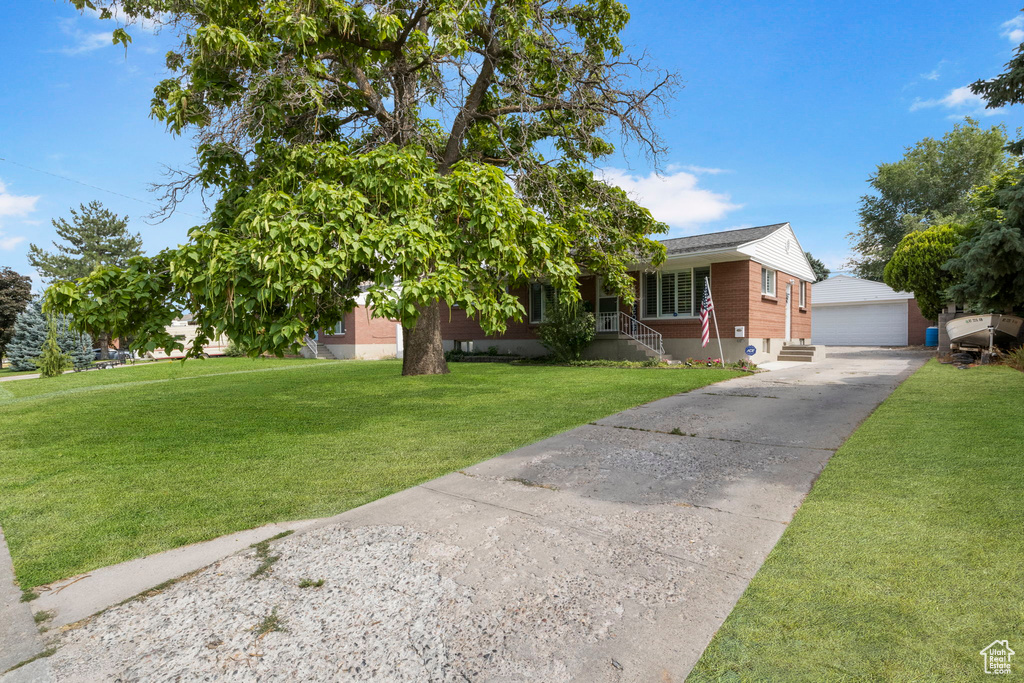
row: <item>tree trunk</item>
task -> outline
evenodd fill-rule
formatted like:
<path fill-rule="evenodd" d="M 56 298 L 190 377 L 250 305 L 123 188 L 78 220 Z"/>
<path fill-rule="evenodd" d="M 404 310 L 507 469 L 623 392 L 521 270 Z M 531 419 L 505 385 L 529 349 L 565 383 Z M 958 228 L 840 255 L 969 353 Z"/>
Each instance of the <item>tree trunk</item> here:
<path fill-rule="evenodd" d="M 431 305 L 419 308 L 419 316 L 414 328 L 403 327 L 403 376 L 439 374 L 445 374 L 449 372 L 444 356 L 440 324 L 440 303 L 436 302 Z"/>
<path fill-rule="evenodd" d="M 98 334 L 98 343 L 100 350 L 100 358 L 104 360 L 109 358 L 109 345 L 110 335 L 104 331 Z"/>

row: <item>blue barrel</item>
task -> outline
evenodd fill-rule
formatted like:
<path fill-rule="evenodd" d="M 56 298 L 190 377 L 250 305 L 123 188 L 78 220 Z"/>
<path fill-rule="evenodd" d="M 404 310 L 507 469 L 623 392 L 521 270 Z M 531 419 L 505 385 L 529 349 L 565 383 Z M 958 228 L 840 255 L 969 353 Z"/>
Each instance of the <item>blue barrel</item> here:
<path fill-rule="evenodd" d="M 925 347 L 937 347 L 939 340 L 939 328 L 935 326 L 926 328 L 925 341 Z"/>

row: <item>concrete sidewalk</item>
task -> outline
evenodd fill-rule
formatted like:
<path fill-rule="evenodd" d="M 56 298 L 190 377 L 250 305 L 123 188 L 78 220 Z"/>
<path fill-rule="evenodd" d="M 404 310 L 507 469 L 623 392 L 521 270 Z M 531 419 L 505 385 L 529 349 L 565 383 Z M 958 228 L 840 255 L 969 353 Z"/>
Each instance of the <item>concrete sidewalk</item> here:
<path fill-rule="evenodd" d="M 831 454 L 895 387 L 926 360 L 927 354 L 875 351 L 841 353 L 824 361 L 736 379 L 634 408 L 314 524 L 274 544 L 281 558 L 265 580 L 247 582 L 250 560 L 229 559 L 169 588 L 160 596 L 114 608 L 67 634 L 52 662 L 58 680 L 85 680 L 123 675 L 235 676 L 239 680 L 286 680 L 301 669 L 306 680 L 445 680 L 682 681 L 779 538 Z M 206 636 L 194 624 L 217 628 L 215 643 L 240 638 L 238 613 L 263 614 L 278 610 L 289 630 L 259 640 L 260 658 L 245 662 L 248 669 L 227 669 L 235 660 L 194 644 Z M 323 592 L 296 593 L 292 584 L 313 567 L 329 580 Z M 377 588 L 345 592 L 362 581 Z M 415 655 L 396 663 L 395 653 L 407 650 Z"/>

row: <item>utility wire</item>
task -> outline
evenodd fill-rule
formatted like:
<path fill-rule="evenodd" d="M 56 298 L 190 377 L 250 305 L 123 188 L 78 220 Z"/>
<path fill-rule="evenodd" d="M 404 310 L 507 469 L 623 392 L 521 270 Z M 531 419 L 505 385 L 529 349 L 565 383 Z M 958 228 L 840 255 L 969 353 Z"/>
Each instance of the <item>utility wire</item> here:
<path fill-rule="evenodd" d="M 4 162 L 30 170 L 41 173 L 60 179 L 114 195 L 130 200 L 135 201 L 162 210 L 164 207 L 149 201 L 140 199 L 118 192 L 90 184 L 71 178 L 40 169 L 4 158 L 0 156 L 0 162 Z M 175 210 L 179 213 L 200 220 L 205 220 L 201 217 L 181 210 Z"/>

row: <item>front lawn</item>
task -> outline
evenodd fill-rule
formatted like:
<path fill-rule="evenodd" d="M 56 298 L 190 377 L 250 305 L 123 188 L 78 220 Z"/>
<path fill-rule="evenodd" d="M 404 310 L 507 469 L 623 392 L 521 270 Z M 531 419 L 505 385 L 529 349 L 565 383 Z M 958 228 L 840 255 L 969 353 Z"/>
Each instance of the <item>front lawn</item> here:
<path fill-rule="evenodd" d="M 334 514 L 587 422 L 636 405 L 738 375 L 724 370 L 641 370 L 510 366 L 503 364 L 452 364 L 450 376 L 402 378 L 398 362 L 213 359 L 178 362 L 0 383 L 0 518 L 22 587 L 31 587 L 117 562 L 266 523 Z"/>
<path fill-rule="evenodd" d="M 861 426 L 831 460 L 791 524 L 689 677 L 688 681 L 977 680 L 985 677 L 979 651 L 995 640 L 1008 639 L 1010 647 L 1024 653 L 1024 425 L 1024 374 L 1002 367 L 980 367 L 964 371 L 932 361 L 910 378 Z M 1016 672 L 1024 668 L 1024 659 L 1012 662 Z"/>

